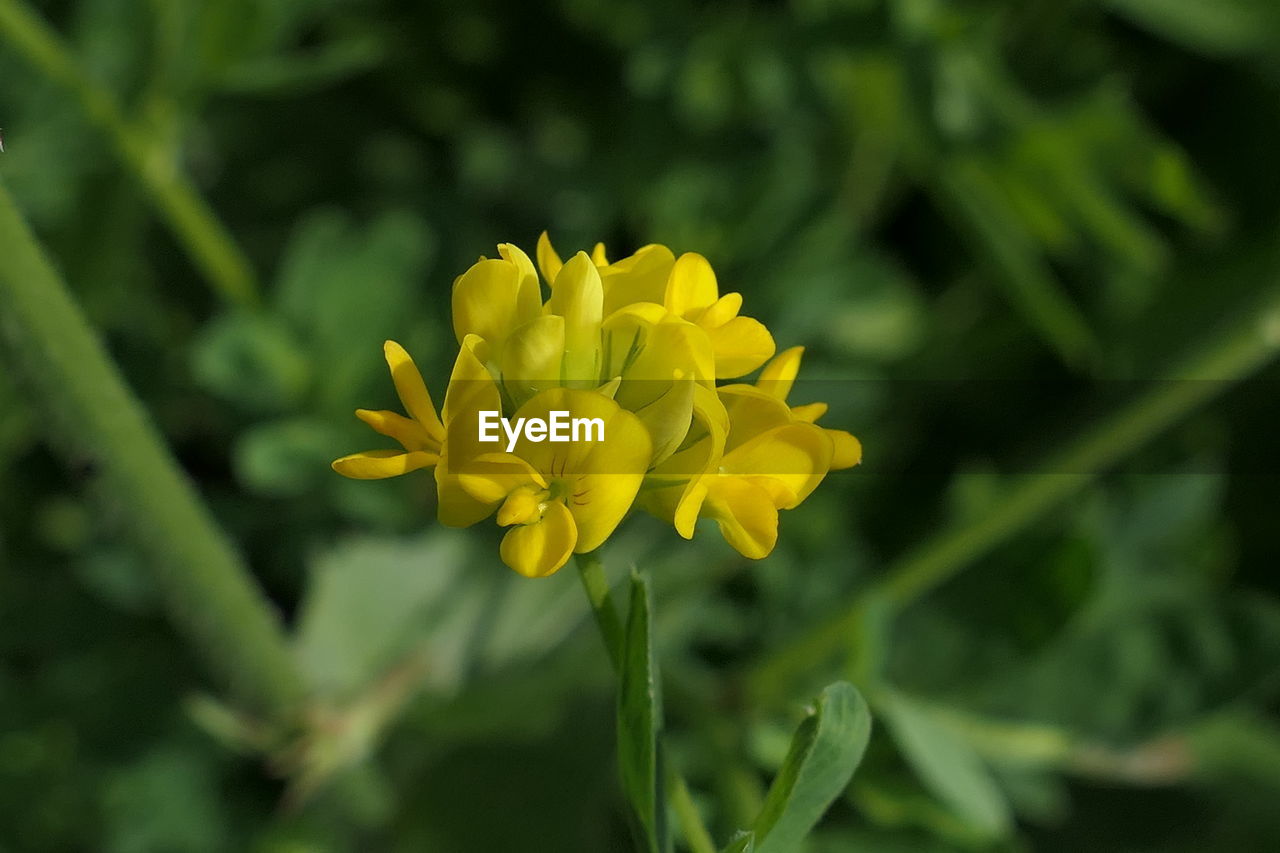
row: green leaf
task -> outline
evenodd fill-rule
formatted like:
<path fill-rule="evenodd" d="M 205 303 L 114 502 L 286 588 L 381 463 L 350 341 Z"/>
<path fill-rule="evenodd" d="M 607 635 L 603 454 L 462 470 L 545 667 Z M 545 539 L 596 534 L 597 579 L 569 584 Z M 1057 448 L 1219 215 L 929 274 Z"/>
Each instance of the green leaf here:
<path fill-rule="evenodd" d="M 734 835 L 726 847 L 720 853 L 754 853 L 755 847 L 755 836 L 754 832 L 748 831 L 740 831 Z"/>
<path fill-rule="evenodd" d="M 415 313 L 420 284 L 435 245 L 431 230 L 416 216 L 403 212 L 389 212 L 361 227 L 341 212 L 325 209 L 309 215 L 295 230 L 279 275 L 274 296 L 276 309 L 307 347 L 317 376 L 324 378 L 317 390 L 320 407 L 328 411 L 346 410 L 367 382 L 385 380 L 385 369 L 377 355 L 378 347 L 386 338 L 402 338 L 408 330 L 407 319 Z"/>
<path fill-rule="evenodd" d="M 670 846 L 665 810 L 664 777 L 660 739 L 662 723 L 662 703 L 656 658 L 654 654 L 650 590 L 646 579 L 633 571 L 631 579 L 631 597 L 624 638 L 618 709 L 618 759 L 624 788 L 633 806 L 645 836 L 646 850 L 657 853 L 668 850 Z"/>
<path fill-rule="evenodd" d="M 1115 12 L 1158 35 L 1210 55 L 1232 55 L 1260 53 L 1274 48 L 1280 35 L 1280 17 L 1272 0 L 1152 0 L 1106 0 L 1106 4 Z"/>
<path fill-rule="evenodd" d="M 288 411 L 300 402 L 313 377 L 305 352 L 290 330 L 276 318 L 267 315 L 237 312 L 224 315 L 213 321 L 202 331 L 193 348 L 193 373 L 202 387 L 226 400 L 234 402 L 249 410 L 271 412 Z"/>
<path fill-rule="evenodd" d="M 331 474 L 328 463 L 341 446 L 341 433 L 325 421 L 305 417 L 278 420 L 258 425 L 245 432 L 238 440 L 234 449 L 234 463 L 238 479 L 255 492 L 281 497 L 298 496 L 319 491 Z"/>
<path fill-rule="evenodd" d="M 990 838 L 1007 834 L 1011 826 L 1011 816 L 1008 803 L 979 755 L 960 734 L 942 723 L 926 708 L 900 694 L 889 693 L 878 706 L 885 716 L 886 724 L 902 753 L 927 788 L 968 824 Z"/>
<path fill-rule="evenodd" d="M 836 682 L 823 690 L 815 710 L 798 727 L 787 756 L 767 795 L 763 808 L 753 827 L 758 853 L 788 853 L 795 850 L 833 801 L 847 786 L 864 753 L 870 735 L 871 719 L 866 703 L 856 688 L 846 682 Z"/>
<path fill-rule="evenodd" d="M 459 606 L 456 587 L 466 559 L 466 538 L 456 532 L 438 530 L 414 539 L 360 538 L 341 543 L 318 560 L 301 610 L 295 652 L 312 689 L 326 697 L 351 698 L 376 682 L 424 641 L 435 626 Z M 445 661 L 433 659 L 433 667 L 447 669 Z"/>

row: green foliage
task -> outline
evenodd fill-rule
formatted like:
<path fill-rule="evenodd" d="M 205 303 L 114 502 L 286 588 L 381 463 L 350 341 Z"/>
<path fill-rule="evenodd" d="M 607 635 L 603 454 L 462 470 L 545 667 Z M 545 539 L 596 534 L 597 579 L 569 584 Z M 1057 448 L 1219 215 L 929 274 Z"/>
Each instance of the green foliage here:
<path fill-rule="evenodd" d="M 1011 814 L 1003 793 L 975 750 L 966 740 L 932 718 L 927 710 L 901 695 L 891 693 L 877 707 L 882 710 L 885 722 L 906 759 L 926 787 L 953 810 L 958 818 L 984 836 L 995 837 L 1007 834 L 1011 827 Z"/>
<path fill-rule="evenodd" d="M 618 702 L 618 760 L 624 788 L 637 814 L 648 850 L 658 853 L 671 849 L 666 818 L 665 775 L 662 752 L 662 703 L 656 651 L 654 647 L 651 607 L 651 595 L 648 582 L 636 572 L 631 579 L 631 593 L 622 648 Z"/>
<path fill-rule="evenodd" d="M 861 759 L 871 733 L 871 718 L 865 702 L 853 685 L 838 681 L 824 690 L 811 714 L 798 727 L 788 752 L 751 830 L 752 848 L 763 852 L 795 850 L 830 805 L 846 787 Z"/>
<path fill-rule="evenodd" d="M 1280 7 L 1270 0 L 790 0 L 786 3 L 568 0 L 553 4 L 235 0 L 231 3 L 0 0 L 0 182 L 0 370 L 0 849 L 145 851 L 584 850 L 664 849 L 669 796 L 675 849 L 877 851 L 1052 849 L 1269 850 L 1278 846 L 1280 620 L 1274 445 L 1280 198 Z M 605 549 L 592 600 L 623 674 L 619 696 L 572 571 L 531 583 L 501 568 L 492 530 L 442 530 L 427 474 L 372 484 L 338 479 L 329 460 L 377 444 L 351 410 L 398 406 L 379 348 L 390 337 L 406 344 L 438 398 L 451 364 L 450 280 L 501 240 L 529 247 L 544 227 L 564 250 L 606 241 L 615 255 L 652 241 L 703 253 L 784 345 L 808 348 L 794 402 L 829 401 L 825 423 L 853 430 L 867 449 L 863 468 L 830 476 L 801 508 L 783 514 L 779 548 L 764 562 L 745 562 L 704 531 L 688 542 L 650 519 L 629 519 Z M 792 703 L 840 679 L 806 720 L 793 732 Z M 868 719 L 856 689 L 878 720 L 852 782 Z M 643 595 L 620 571 L 643 566 Z"/>

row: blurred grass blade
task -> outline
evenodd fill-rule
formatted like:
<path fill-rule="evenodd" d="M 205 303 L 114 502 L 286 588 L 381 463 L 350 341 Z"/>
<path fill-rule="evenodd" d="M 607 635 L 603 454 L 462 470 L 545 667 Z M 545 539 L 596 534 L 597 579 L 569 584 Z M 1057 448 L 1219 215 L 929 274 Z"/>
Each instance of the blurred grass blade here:
<path fill-rule="evenodd" d="M 1102 347 L 1080 311 L 1048 268 L 1026 230 L 1013 214 L 990 170 L 974 158 L 957 157 L 937 172 L 938 186 L 946 205 L 974 235 L 996 271 L 1010 298 L 1036 332 L 1068 365 L 1078 368 L 1093 368 L 1101 361 Z"/>
<path fill-rule="evenodd" d="M 788 853 L 795 850 L 830 805 L 845 789 L 864 753 L 870 735 L 871 719 L 866 703 L 856 688 L 846 682 L 837 682 L 824 689 L 813 713 L 800 724 L 793 738 L 789 752 L 767 795 L 763 808 L 752 829 L 757 840 L 759 853 Z"/>
<path fill-rule="evenodd" d="M 646 838 L 646 849 L 652 853 L 665 853 L 670 847 L 666 815 L 665 782 L 660 738 L 662 723 L 662 705 L 657 663 L 653 648 L 653 632 L 651 618 L 651 595 L 647 579 L 632 572 L 630 605 L 624 636 L 618 708 L 618 758 L 624 788 L 633 806 Z"/>
<path fill-rule="evenodd" d="M 128 122 L 113 94 L 101 88 L 80 65 L 62 39 L 32 10 L 19 0 L 0 0 L 0 38 L 47 78 L 72 91 L 87 119 L 104 131 L 121 160 L 149 196 L 157 212 L 214 290 L 230 303 L 246 306 L 256 305 L 258 298 L 257 282 L 248 260 L 204 199 L 173 160 L 172 152 L 149 141 L 149 136 Z"/>
<path fill-rule="evenodd" d="M 277 616 L 148 419 L 22 219 L 6 189 L 0 184 L 0 327 L 0 341 L 12 362 L 20 367 L 68 458 L 91 465 L 107 494 L 129 523 L 138 548 L 146 555 L 167 600 L 171 618 L 249 711 L 279 717 L 294 709 L 302 695 L 301 681 Z"/>
<path fill-rule="evenodd" d="M 1046 512 L 1095 481 L 1106 470 L 1221 393 L 1273 361 L 1280 350 L 1280 297 L 1275 286 L 1280 260 L 1270 255 L 1254 261 L 1266 270 L 1255 275 L 1265 280 L 1258 306 L 1192 352 L 1149 391 L 1104 418 L 1045 459 L 1038 468 L 1046 473 L 1028 475 L 1012 486 L 979 518 L 959 523 L 938 533 L 897 560 L 871 589 L 860 591 L 841 605 L 831 617 L 818 622 L 796 639 L 774 652 L 753 671 L 751 688 L 760 702 L 780 701 L 792 675 L 812 672 L 816 662 L 824 662 L 848 647 L 871 601 L 883 601 L 898 610 L 934 589 L 1021 531 Z"/>
<path fill-rule="evenodd" d="M 886 693 L 876 709 L 883 714 L 886 726 L 906 759 L 926 787 L 959 817 L 985 837 L 994 838 L 1006 835 L 1011 827 L 1012 819 L 1008 803 L 978 754 L 958 733 L 945 727 L 931 717 L 927 709 L 898 694 Z"/>
<path fill-rule="evenodd" d="M 1280 38 L 1280 9 L 1273 0 L 1133 0 L 1105 0 L 1104 5 L 1138 25 L 1160 36 L 1206 54 L 1218 56 L 1273 52 Z"/>
<path fill-rule="evenodd" d="M 722 851 L 722 853 L 754 853 L 755 849 L 755 833 L 748 831 L 740 831 L 731 839 L 729 843 Z"/>

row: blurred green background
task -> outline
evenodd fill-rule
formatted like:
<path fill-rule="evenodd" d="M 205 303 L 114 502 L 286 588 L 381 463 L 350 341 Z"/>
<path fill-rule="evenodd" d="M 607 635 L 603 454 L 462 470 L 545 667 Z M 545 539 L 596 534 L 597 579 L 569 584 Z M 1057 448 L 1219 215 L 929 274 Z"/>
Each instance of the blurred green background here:
<path fill-rule="evenodd" d="M 671 753 L 721 842 L 751 820 L 807 698 L 835 677 L 852 678 L 870 697 L 877 722 L 866 761 L 813 836 L 809 850 L 1277 850 L 1280 840 L 1280 608 L 1275 368 L 1213 361 L 1212 353 L 1280 329 L 1280 6 L 1272 0 L 796 0 L 772 3 L 572 0 L 548 4 L 317 0 L 0 0 L 0 176 L 182 464 L 285 618 L 312 703 L 305 734 L 264 762 L 248 719 L 175 629 L 120 507 L 91 462 L 62 451 L 11 350 L 0 361 L 0 851 L 626 851 L 629 846 L 613 755 L 613 681 L 572 570 L 535 584 L 501 566 L 491 524 L 458 533 L 436 525 L 430 476 L 362 484 L 332 474 L 329 459 L 374 444 L 351 410 L 394 406 L 380 342 L 403 341 L 438 394 L 455 354 L 447 294 L 454 276 L 501 240 L 531 248 L 544 227 L 563 251 L 605 240 L 616 257 L 650 241 L 704 254 L 784 346 L 800 345 L 833 410 L 824 422 L 861 436 L 868 464 L 830 480 L 783 522 L 779 549 L 758 564 L 739 558 L 709 529 L 689 544 L 647 517 L 628 521 L 604 553 L 612 573 L 634 562 L 654 572 Z M 1192 376 L 1207 390 L 1162 416 L 1159 378 Z"/>

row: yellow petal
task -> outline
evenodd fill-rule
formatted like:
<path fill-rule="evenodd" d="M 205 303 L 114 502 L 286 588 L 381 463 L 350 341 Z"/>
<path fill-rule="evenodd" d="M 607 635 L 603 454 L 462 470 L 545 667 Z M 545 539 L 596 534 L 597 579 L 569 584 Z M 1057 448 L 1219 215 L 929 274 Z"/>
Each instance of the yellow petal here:
<path fill-rule="evenodd" d="M 478 501 L 495 504 L 503 500 L 516 490 L 527 487 L 546 488 L 547 484 L 541 474 L 520 457 L 509 453 L 491 453 L 479 455 L 456 469 L 459 484 L 470 495 Z"/>
<path fill-rule="evenodd" d="M 504 537 L 500 547 L 500 555 L 504 562 L 518 573 L 527 577 L 545 577 L 552 574 L 564 566 L 575 549 L 578 538 L 574 517 L 559 500 L 548 504 L 541 520 L 534 523 L 512 527 Z"/>
<path fill-rule="evenodd" d="M 468 336 L 459 350 L 444 401 L 443 414 L 446 426 L 446 435 L 436 473 L 438 500 L 438 518 L 442 524 L 452 527 L 466 527 L 483 520 L 496 509 L 496 501 L 481 501 L 468 494 L 459 481 L 457 473 L 471 460 L 495 449 L 495 444 L 478 442 L 478 411 L 501 411 L 500 395 L 496 385 L 477 352 L 483 350 L 483 342 L 477 336 Z"/>
<path fill-rule="evenodd" d="M 677 371 L 692 380 L 710 385 L 715 377 L 716 365 L 712 344 L 705 330 L 696 325 L 670 315 L 651 328 L 638 355 L 627 370 L 621 371 L 625 379 L 651 381 L 666 381 Z"/>
<path fill-rule="evenodd" d="M 635 303 L 662 303 L 675 259 L 673 253 L 666 247 L 655 243 L 642 248 L 632 255 L 600 269 L 605 294 L 604 305 L 605 316 Z"/>
<path fill-rule="evenodd" d="M 456 444 L 459 439 L 470 433 L 472 444 L 477 444 L 478 429 L 477 414 L 480 410 L 500 410 L 500 393 L 480 354 L 484 348 L 482 339 L 475 335 L 465 338 L 457 355 L 446 392 L 442 413 L 446 425 L 465 417 L 467 421 L 463 430 L 448 429 L 450 443 Z M 483 449 L 477 452 L 487 452 Z"/>
<path fill-rule="evenodd" d="M 824 415 L 828 410 L 828 404 L 820 402 L 795 406 L 791 408 L 792 417 L 798 422 L 814 423 Z"/>
<path fill-rule="evenodd" d="M 431 436 L 422 424 L 391 411 L 358 409 L 354 414 L 378 433 L 396 439 L 408 451 L 425 450 L 438 453 L 440 448 L 440 440 Z"/>
<path fill-rule="evenodd" d="M 669 458 L 683 443 L 691 425 L 695 382 L 690 379 L 676 378 L 658 398 L 634 411 L 647 431 L 652 443 L 652 455 L 650 466 L 657 465 Z"/>
<path fill-rule="evenodd" d="M 499 510 L 496 520 L 500 526 L 510 526 L 514 524 L 525 524 L 540 518 L 542 501 L 540 497 L 546 494 L 544 490 L 540 490 L 530 487 L 522 487 L 515 490 L 509 494 Z"/>
<path fill-rule="evenodd" d="M 739 478 L 767 478 L 778 481 L 779 489 L 768 488 L 772 496 L 779 499 L 778 509 L 789 509 L 803 501 L 821 481 L 829 470 L 833 452 L 832 443 L 822 428 L 809 424 L 793 423 L 767 431 L 725 454 L 720 467 L 725 475 L 734 475 Z"/>
<path fill-rule="evenodd" d="M 760 559 L 768 555 L 776 544 L 778 532 L 778 512 L 767 492 L 752 483 L 733 477 L 715 478 L 706 503 L 706 514 L 717 521 L 722 534 L 728 543 L 742 555 L 751 559 Z"/>
<path fill-rule="evenodd" d="M 700 479 L 682 494 L 674 514 L 673 520 L 676 531 L 685 539 L 692 539 L 697 521 L 708 494 L 708 479 Z"/>
<path fill-rule="evenodd" d="M 564 318 L 565 347 L 562 365 L 562 370 L 565 381 L 593 386 L 599 382 L 603 291 L 599 272 L 586 254 L 580 251 L 561 268 L 553 283 L 551 296 L 546 305 L 547 312 Z"/>
<path fill-rule="evenodd" d="M 545 315 L 521 326 L 508 338 L 500 360 L 502 383 L 517 407 L 537 392 L 558 385 L 561 379 L 561 370 L 565 344 L 564 318 L 557 315 Z"/>
<path fill-rule="evenodd" d="M 517 411 L 516 417 L 549 419 L 551 411 L 568 411 L 572 418 L 599 418 L 603 425 L 604 441 L 532 442 L 524 433 L 516 444 L 515 453 L 543 475 L 556 493 L 562 495 L 577 525 L 579 551 L 591 551 L 603 543 L 621 521 L 635 499 L 651 456 L 651 440 L 639 419 L 612 400 L 591 391 L 557 388 L 539 393 Z"/>
<path fill-rule="evenodd" d="M 332 464 L 333 470 L 342 475 L 354 479 L 381 479 L 397 476 L 436 464 L 439 458 L 436 454 L 423 451 L 406 452 L 391 450 L 375 450 L 349 455 L 336 460 Z"/>
<path fill-rule="evenodd" d="M 751 372 L 767 361 L 775 353 L 775 343 L 767 328 L 756 319 L 740 316 L 732 319 L 723 325 L 707 329 L 715 353 L 716 365 L 716 378 L 727 379 L 739 377 Z"/>
<path fill-rule="evenodd" d="M 452 297 L 452 312 L 455 335 L 460 344 L 468 335 L 474 334 L 488 342 L 495 352 L 499 352 L 506 338 L 514 329 L 538 316 L 542 306 L 536 290 L 531 292 L 524 282 L 522 273 L 517 265 L 506 260 L 480 260 L 455 281 Z"/>
<path fill-rule="evenodd" d="M 664 303 L 668 311 L 683 317 L 703 312 L 718 301 L 719 295 L 715 275 L 709 262 L 701 255 L 694 253 L 686 253 L 676 260 L 671 270 L 666 289 Z"/>
<path fill-rule="evenodd" d="M 398 395 L 407 413 L 421 424 L 432 437 L 438 441 L 443 439 L 444 430 L 421 374 L 411 358 L 401 345 L 388 339 L 384 344 L 384 355 L 391 372 Z"/>
<path fill-rule="evenodd" d="M 455 528 L 468 527 L 482 521 L 494 512 L 498 505 L 498 501 L 480 501 L 470 495 L 462 488 L 457 475 L 450 470 L 448 456 L 445 452 L 436 468 L 437 500 L 437 517 L 441 524 Z"/>
<path fill-rule="evenodd" d="M 642 508 L 661 519 L 673 522 L 678 533 L 685 538 L 691 538 L 707 491 L 707 483 L 720 465 L 729 428 L 728 414 L 714 390 L 702 385 L 694 385 L 693 424 L 687 445 L 646 475 L 646 487 L 639 498 Z"/>
<path fill-rule="evenodd" d="M 841 470 L 857 466 L 862 460 L 862 445 L 856 437 L 846 431 L 830 429 L 824 429 L 824 433 L 832 440 L 833 448 L 833 453 L 830 465 L 831 470 Z"/>
<path fill-rule="evenodd" d="M 793 423 L 791 412 L 784 402 L 753 386 L 742 384 L 734 384 L 718 387 L 717 392 L 727 414 L 729 425 L 729 431 L 725 446 L 726 452 L 770 430 Z"/>
<path fill-rule="evenodd" d="M 711 328 L 723 325 L 738 315 L 744 299 L 741 294 L 736 292 L 723 295 L 714 303 L 699 314 L 687 318 L 707 328 Z"/>
<path fill-rule="evenodd" d="M 798 374 L 804 348 L 797 346 L 788 349 L 779 354 L 764 367 L 755 385 L 780 400 L 786 400 L 792 389 L 794 381 Z"/>
<path fill-rule="evenodd" d="M 536 250 L 536 257 L 544 279 L 549 283 L 553 282 L 558 275 L 563 265 L 560 257 L 551 244 L 547 232 L 543 231 L 538 240 Z"/>
<path fill-rule="evenodd" d="M 593 249 L 591 257 L 594 264 L 598 267 L 603 267 L 608 266 L 609 262 L 607 258 L 606 248 L 603 242 L 597 242 Z"/>
<path fill-rule="evenodd" d="M 540 312 L 542 304 L 542 295 L 537 272 L 531 260 L 525 252 L 513 244 L 504 243 L 498 246 L 501 257 L 515 266 L 519 272 L 518 301 L 518 314 L 523 317 L 535 316 Z"/>

